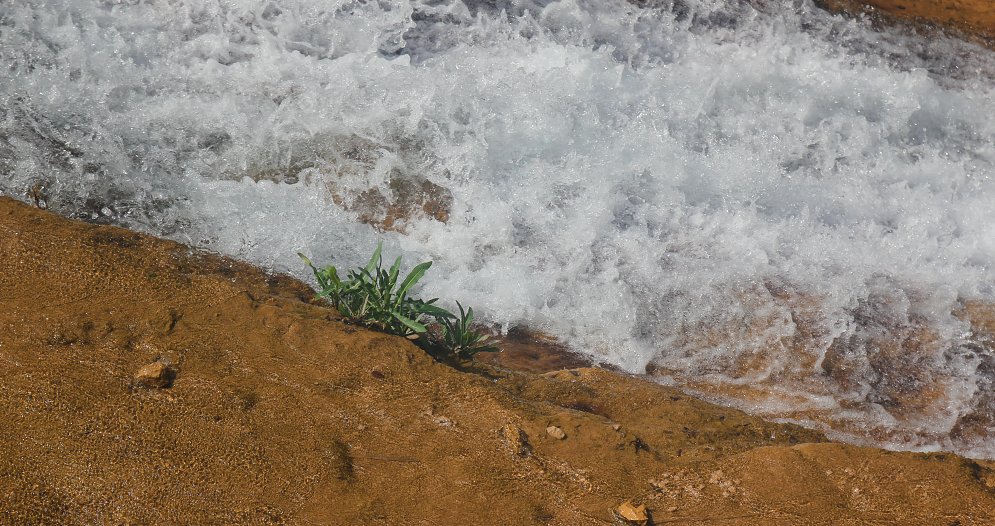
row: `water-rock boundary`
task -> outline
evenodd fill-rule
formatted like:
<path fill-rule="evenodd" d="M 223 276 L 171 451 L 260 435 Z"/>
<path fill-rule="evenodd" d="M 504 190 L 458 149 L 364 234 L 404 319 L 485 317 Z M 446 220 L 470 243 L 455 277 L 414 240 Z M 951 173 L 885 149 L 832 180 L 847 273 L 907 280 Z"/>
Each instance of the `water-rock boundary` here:
<path fill-rule="evenodd" d="M 481 364 L 460 370 L 435 362 L 407 340 L 345 325 L 331 309 L 310 302 L 310 289 L 292 278 L 271 275 L 245 264 L 130 231 L 73 221 L 0 197 L 0 417 L 0 524 L 528 524 L 599 525 L 646 516 L 655 523 L 812 524 L 862 523 L 887 517 L 890 524 L 987 524 L 995 520 L 995 474 L 990 465 L 949 454 L 894 453 L 826 442 L 818 432 L 770 422 L 690 398 L 672 389 L 604 369 L 584 368 L 534 374 Z M 169 373 L 170 381 L 141 384 L 152 364 Z"/>

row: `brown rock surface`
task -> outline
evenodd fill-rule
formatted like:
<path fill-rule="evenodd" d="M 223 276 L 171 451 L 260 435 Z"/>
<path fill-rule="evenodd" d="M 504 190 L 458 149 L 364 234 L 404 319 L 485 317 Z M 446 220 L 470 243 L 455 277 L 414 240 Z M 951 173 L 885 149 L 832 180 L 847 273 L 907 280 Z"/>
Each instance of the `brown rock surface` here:
<path fill-rule="evenodd" d="M 0 524 L 263 524 L 344 525 L 518 524 L 610 525 L 619 502 L 639 502 L 658 524 L 995 524 L 994 478 L 988 465 L 947 454 L 910 454 L 826 443 L 818 433 L 789 425 L 775 424 L 689 398 L 677 391 L 601 369 L 582 368 L 537 375 L 477 364 L 460 371 L 434 361 L 408 341 L 339 323 L 333 311 L 308 302 L 313 293 L 299 282 L 133 232 L 68 221 L 7 199 L 0 202 Z M 163 355 L 183 367 L 170 390 L 129 390 L 134 372 Z M 565 429 L 569 440 L 537 440 L 549 425 Z"/>

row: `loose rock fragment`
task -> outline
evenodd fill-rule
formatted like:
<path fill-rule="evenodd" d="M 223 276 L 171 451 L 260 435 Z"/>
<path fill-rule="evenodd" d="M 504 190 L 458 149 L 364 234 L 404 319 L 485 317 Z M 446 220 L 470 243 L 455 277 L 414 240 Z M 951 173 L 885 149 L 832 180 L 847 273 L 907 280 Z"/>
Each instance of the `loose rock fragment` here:
<path fill-rule="evenodd" d="M 176 371 L 171 365 L 158 361 L 142 366 L 136 373 L 134 379 L 134 386 L 144 388 L 167 388 L 171 387 L 176 377 Z"/>
<path fill-rule="evenodd" d="M 547 435 L 558 440 L 563 440 L 567 437 L 565 433 L 559 426 L 548 426 L 546 430 Z"/>
<path fill-rule="evenodd" d="M 443 416 L 433 416 L 433 420 L 435 424 L 441 427 L 452 427 L 456 424 L 450 418 Z"/>
<path fill-rule="evenodd" d="M 649 524 L 650 519 L 645 505 L 641 505 L 637 506 L 633 505 L 631 501 L 626 501 L 618 506 L 614 511 L 615 516 L 623 522 L 621 523 L 627 525 L 646 526 Z"/>

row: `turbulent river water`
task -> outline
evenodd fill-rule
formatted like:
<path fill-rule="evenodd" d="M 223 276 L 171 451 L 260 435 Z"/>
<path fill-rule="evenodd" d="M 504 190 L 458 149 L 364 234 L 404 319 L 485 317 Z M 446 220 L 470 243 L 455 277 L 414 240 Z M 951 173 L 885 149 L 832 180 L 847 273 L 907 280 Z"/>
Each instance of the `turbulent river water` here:
<path fill-rule="evenodd" d="M 993 458 L 995 355 L 959 313 L 965 302 L 995 300 L 995 89 L 995 57 L 984 49 L 952 40 L 872 29 L 869 23 L 827 14 L 807 0 L 665 0 L 631 3 L 613 0 L 6 0 L 0 4 L 0 192 L 73 216 L 147 231 L 308 278 L 295 252 L 346 265 L 360 263 L 381 238 L 388 254 L 435 262 L 420 293 L 467 302 L 504 329 L 525 322 L 598 359 L 760 414 L 803 421 L 845 439 L 903 449 L 943 449 Z"/>

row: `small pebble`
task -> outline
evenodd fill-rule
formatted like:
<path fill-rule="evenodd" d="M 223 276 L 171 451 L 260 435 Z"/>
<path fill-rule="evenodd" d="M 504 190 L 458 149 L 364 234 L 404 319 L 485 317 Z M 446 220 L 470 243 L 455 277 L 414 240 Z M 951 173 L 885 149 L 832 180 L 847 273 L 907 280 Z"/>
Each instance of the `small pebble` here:
<path fill-rule="evenodd" d="M 563 440 L 567 437 L 565 433 L 559 426 L 548 426 L 546 430 L 547 435 L 558 440 Z"/>

